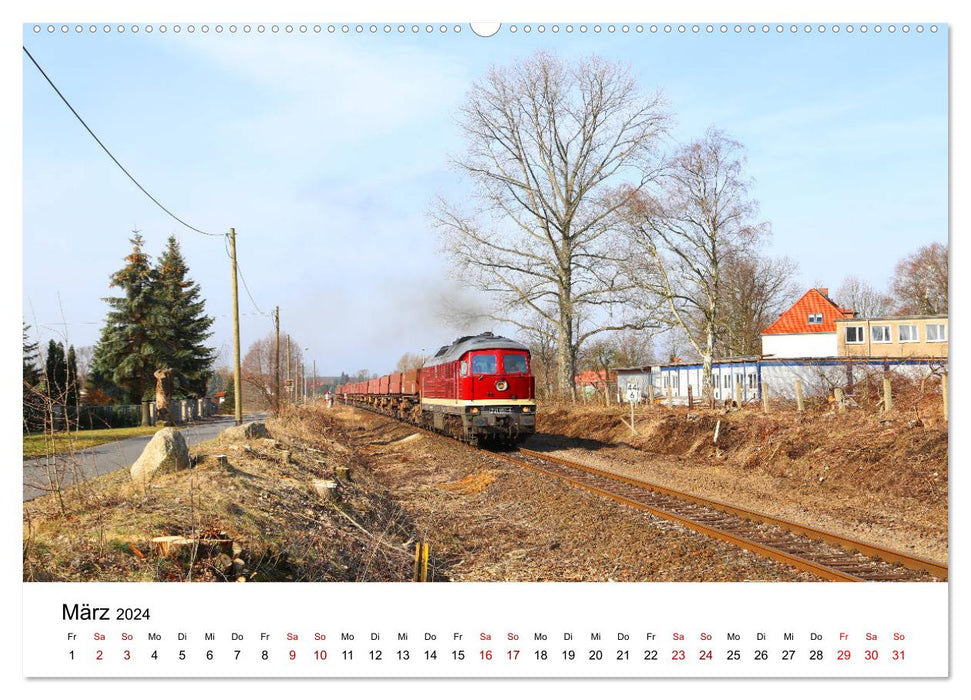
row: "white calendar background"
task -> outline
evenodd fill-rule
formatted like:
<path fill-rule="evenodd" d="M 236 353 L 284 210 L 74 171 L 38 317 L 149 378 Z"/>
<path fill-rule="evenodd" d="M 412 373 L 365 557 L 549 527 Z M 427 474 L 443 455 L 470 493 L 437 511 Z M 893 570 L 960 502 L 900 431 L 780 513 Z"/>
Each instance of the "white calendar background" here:
<path fill-rule="evenodd" d="M 213 584 L 144 586 L 139 584 L 32 584 L 24 587 L 24 603 L 31 621 L 24 629 L 24 673 L 29 677 L 69 676 L 445 677 L 945 677 L 948 672 L 947 584 L 526 584 Z"/>

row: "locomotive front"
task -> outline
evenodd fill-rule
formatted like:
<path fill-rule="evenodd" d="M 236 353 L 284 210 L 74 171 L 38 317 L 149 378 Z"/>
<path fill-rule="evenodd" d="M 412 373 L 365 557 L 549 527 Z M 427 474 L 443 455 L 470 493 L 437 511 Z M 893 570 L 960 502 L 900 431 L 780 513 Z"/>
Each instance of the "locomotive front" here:
<path fill-rule="evenodd" d="M 514 443 L 534 433 L 536 404 L 534 396 L 535 382 L 531 372 L 529 351 L 525 346 L 515 341 L 488 333 L 465 337 L 441 349 L 431 363 L 427 363 L 422 372 L 422 409 L 431 413 L 434 425 L 471 442 Z"/>

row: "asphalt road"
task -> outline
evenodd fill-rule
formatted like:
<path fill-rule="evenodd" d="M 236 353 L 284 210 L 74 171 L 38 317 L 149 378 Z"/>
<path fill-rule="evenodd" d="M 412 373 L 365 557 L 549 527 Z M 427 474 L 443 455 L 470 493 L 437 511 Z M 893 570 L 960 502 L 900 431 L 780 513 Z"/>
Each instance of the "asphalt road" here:
<path fill-rule="evenodd" d="M 129 468 L 139 457 L 152 436 L 141 436 L 104 444 L 75 453 L 77 464 L 70 464 L 63 458 L 41 458 L 24 461 L 23 500 L 28 501 L 50 492 L 48 474 L 49 468 L 55 468 L 60 475 L 62 489 L 74 484 L 76 472 L 82 481 L 123 468 Z M 190 446 L 212 439 L 222 431 L 234 424 L 232 416 L 220 416 L 203 422 L 197 423 L 179 429 Z M 244 416 L 244 422 L 264 419 L 265 413 Z"/>

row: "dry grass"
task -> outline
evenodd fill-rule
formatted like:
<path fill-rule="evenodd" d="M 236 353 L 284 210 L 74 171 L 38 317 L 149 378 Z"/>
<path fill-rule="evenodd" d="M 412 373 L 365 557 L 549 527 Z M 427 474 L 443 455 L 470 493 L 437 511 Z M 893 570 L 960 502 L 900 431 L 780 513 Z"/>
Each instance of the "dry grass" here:
<path fill-rule="evenodd" d="M 412 538 L 409 524 L 382 490 L 376 487 L 358 467 L 355 455 L 325 434 L 326 426 L 316 424 L 314 416 L 295 414 L 267 424 L 277 439 L 234 442 L 218 439 L 194 447 L 195 468 L 156 477 L 144 491 L 136 486 L 125 469 L 86 482 L 80 491 L 61 494 L 66 506 L 63 513 L 54 494 L 24 504 L 24 579 L 68 581 L 137 581 L 236 580 L 240 572 L 248 581 L 406 580 L 412 575 L 408 542 Z M 154 553 L 151 538 L 169 535 L 203 538 L 221 533 L 234 541 L 233 556 L 159 556 Z M 354 481 L 340 481 L 338 503 L 323 502 L 310 485 L 314 479 L 333 479 L 337 465 L 351 469 Z M 214 454 L 228 455 L 228 465 L 219 463 Z M 231 567 L 233 557 L 240 559 L 245 566 Z"/>

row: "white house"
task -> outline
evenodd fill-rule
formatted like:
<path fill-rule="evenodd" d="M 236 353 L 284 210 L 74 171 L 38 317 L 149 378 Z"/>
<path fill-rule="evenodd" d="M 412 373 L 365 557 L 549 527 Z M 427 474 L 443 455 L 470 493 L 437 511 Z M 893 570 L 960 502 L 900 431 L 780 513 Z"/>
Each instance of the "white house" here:
<path fill-rule="evenodd" d="M 762 345 L 762 356 L 766 358 L 818 358 L 838 356 L 838 346 L 835 320 L 845 318 L 851 318 L 855 315 L 852 310 L 841 307 L 828 297 L 828 288 L 813 288 L 808 291 L 791 307 L 761 333 Z"/>

